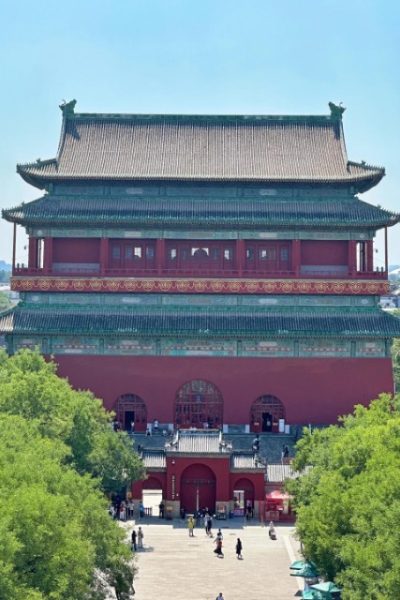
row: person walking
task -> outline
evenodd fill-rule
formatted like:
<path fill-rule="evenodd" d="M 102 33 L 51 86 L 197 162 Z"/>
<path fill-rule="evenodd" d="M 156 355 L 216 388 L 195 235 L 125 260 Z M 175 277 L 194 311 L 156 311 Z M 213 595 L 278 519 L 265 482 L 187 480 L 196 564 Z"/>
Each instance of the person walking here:
<path fill-rule="evenodd" d="M 208 514 L 207 522 L 206 527 L 206 532 L 209 537 L 212 537 L 212 522 L 213 524 L 212 518 L 210 514 Z"/>
<path fill-rule="evenodd" d="M 131 535 L 132 547 L 132 551 L 137 551 L 137 534 L 135 529 L 134 528 Z"/>
<path fill-rule="evenodd" d="M 224 598 L 222 592 L 220 592 L 216 598 L 216 600 L 224 600 Z"/>
<path fill-rule="evenodd" d="M 277 539 L 275 527 L 273 521 L 270 521 L 269 526 L 268 533 L 269 537 L 271 540 L 275 540 Z"/>
<path fill-rule="evenodd" d="M 138 543 L 138 549 L 143 549 L 143 544 L 144 534 L 141 526 L 139 526 L 137 535 Z"/>
<path fill-rule="evenodd" d="M 204 515 L 203 521 L 204 527 L 205 532 L 208 537 L 209 534 L 208 526 L 209 520 L 209 518 L 210 516 L 207 511 Z"/>
<path fill-rule="evenodd" d="M 144 502 L 140 502 L 139 507 L 139 515 L 140 519 L 143 519 L 145 514 L 145 509 L 143 503 Z"/>
<path fill-rule="evenodd" d="M 194 517 L 190 515 L 188 518 L 188 525 L 189 537 L 194 537 L 194 530 L 195 524 Z"/>
<path fill-rule="evenodd" d="M 221 531 L 219 530 L 216 537 L 214 541 L 216 545 L 216 549 L 215 547 L 214 552 L 219 558 L 223 558 L 224 556 L 222 549 L 223 541 L 223 539 Z"/>
<path fill-rule="evenodd" d="M 240 539 L 241 538 L 237 538 L 236 547 L 236 551 L 237 559 L 242 559 L 242 543 Z"/>

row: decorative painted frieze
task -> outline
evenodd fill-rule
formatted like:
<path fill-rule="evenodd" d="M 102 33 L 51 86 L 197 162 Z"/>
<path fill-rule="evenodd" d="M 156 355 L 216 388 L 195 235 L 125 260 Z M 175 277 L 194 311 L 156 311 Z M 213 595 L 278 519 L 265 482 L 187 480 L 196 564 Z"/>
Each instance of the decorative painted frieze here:
<path fill-rule="evenodd" d="M 204 340 L 199 339 L 195 340 L 161 340 L 161 355 L 170 356 L 237 356 L 237 342 L 230 340 Z"/>
<path fill-rule="evenodd" d="M 351 342 L 348 340 L 311 340 L 299 341 L 299 356 L 304 357 L 318 356 L 327 357 L 346 357 L 351 355 Z"/>
<path fill-rule="evenodd" d="M 294 348 L 294 340 L 267 340 L 263 341 L 251 340 L 242 340 L 240 347 L 240 356 L 267 357 L 285 357 L 294 356 L 295 351 Z"/>
<path fill-rule="evenodd" d="M 214 279 L 142 278 L 105 278 L 39 277 L 19 276 L 11 278 L 11 290 L 21 292 L 27 291 L 80 292 L 122 292 L 192 294 L 204 293 L 209 294 L 317 294 L 342 295 L 386 295 L 390 289 L 387 281 L 361 280 L 349 280 L 269 279 Z"/>
<path fill-rule="evenodd" d="M 290 240 L 294 239 L 307 240 L 364 240 L 373 239 L 375 231 L 371 229 L 365 230 L 353 230 L 341 231 L 334 228 L 330 231 L 314 231 L 309 229 L 299 230 L 263 230 L 251 229 L 230 230 L 224 229 L 214 230 L 158 229 L 134 229 L 108 228 L 102 229 L 85 227 L 81 229 L 75 228 L 45 227 L 31 227 L 26 229 L 29 236 L 41 238 L 49 237 L 54 238 L 82 238 L 135 239 L 171 239 L 188 240 L 192 239 L 217 240 L 234 240 L 238 239 L 251 240 L 265 240 L 269 239 L 280 240 Z"/>
<path fill-rule="evenodd" d="M 313 339 L 299 340 L 291 339 L 241 340 L 159 339 L 108 338 L 104 337 L 81 337 L 61 336 L 44 338 L 40 336 L 23 337 L 14 336 L 12 351 L 27 348 L 32 349 L 37 348 L 45 354 L 62 355 L 68 354 L 93 355 L 139 356 L 231 357 L 241 356 L 246 357 L 281 358 L 289 357 L 313 358 L 326 358 L 330 357 L 345 358 L 382 358 L 390 356 L 390 348 L 384 339 L 372 340 Z"/>
<path fill-rule="evenodd" d="M 385 340 L 356 340 L 356 357 L 384 357 L 386 354 Z"/>
<path fill-rule="evenodd" d="M 176 295 L 160 294 L 142 294 L 138 293 L 122 294 L 114 294 L 100 293 L 96 294 L 84 293 L 67 293 L 62 294 L 51 292 L 21 292 L 21 299 L 27 304 L 39 306 L 74 304 L 84 306 L 90 304 L 96 306 L 157 306 L 190 307 L 197 306 L 201 307 L 220 306 L 232 307 L 241 306 L 276 307 L 286 306 L 291 307 L 303 306 L 324 307 L 372 307 L 377 306 L 379 297 L 371 296 L 361 296 L 297 295 L 233 295 L 203 294 L 199 295 L 183 294 Z"/>

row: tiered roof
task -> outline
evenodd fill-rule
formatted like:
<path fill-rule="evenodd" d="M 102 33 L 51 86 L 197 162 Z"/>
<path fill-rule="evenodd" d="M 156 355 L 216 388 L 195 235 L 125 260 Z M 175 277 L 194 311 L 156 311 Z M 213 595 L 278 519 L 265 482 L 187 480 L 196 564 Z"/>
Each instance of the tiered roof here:
<path fill-rule="evenodd" d="M 72 110 L 65 110 L 58 154 L 54 159 L 19 165 L 17 170 L 26 181 L 40 188 L 53 181 L 111 180 L 136 181 L 150 180 L 171 181 L 215 181 L 228 182 L 237 181 L 273 183 L 333 183 L 355 185 L 360 192 L 374 186 L 384 176 L 384 168 L 348 161 L 344 140 L 341 117 L 334 111 L 328 116 L 182 115 L 76 114 Z"/>
<path fill-rule="evenodd" d="M 3 210 L 3 217 L 7 220 L 27 226 L 47 225 L 74 226 L 128 227 L 132 226 L 141 228 L 177 226 L 188 227 L 195 225 L 214 224 L 220 227 L 288 227 L 301 226 L 346 228 L 371 226 L 377 228 L 393 225 L 400 220 L 400 216 L 354 198 L 316 198 L 290 199 L 279 197 L 245 198 L 153 197 L 119 197 L 64 195 L 54 195 L 50 194 L 32 202 L 7 210 Z"/>
<path fill-rule="evenodd" d="M 304 308 L 270 308 L 260 309 L 245 307 L 228 310 L 217 309 L 197 310 L 191 307 L 184 310 L 162 307 L 153 308 L 123 307 L 52 307 L 36 308 L 22 305 L 15 308 L 13 313 L 0 318 L 0 330 L 23 334 L 52 334 L 69 333 L 91 335 L 132 335 L 136 337 L 161 336 L 213 338 L 218 337 L 265 337 L 265 335 L 283 337 L 303 336 L 308 337 L 319 337 L 336 336 L 358 338 L 375 336 L 400 337 L 400 319 L 378 309 Z"/>

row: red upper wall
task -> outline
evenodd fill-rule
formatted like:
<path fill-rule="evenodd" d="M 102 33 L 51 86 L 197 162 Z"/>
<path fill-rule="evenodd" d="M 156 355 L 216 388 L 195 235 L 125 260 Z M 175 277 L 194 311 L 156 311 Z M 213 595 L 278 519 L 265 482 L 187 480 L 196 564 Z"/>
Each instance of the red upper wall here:
<path fill-rule="evenodd" d="M 348 261 L 348 241 L 309 241 L 305 240 L 301 242 L 301 265 L 347 265 Z"/>
<path fill-rule="evenodd" d="M 94 263 L 99 262 L 100 239 L 80 238 L 71 239 L 67 238 L 53 238 L 53 261 L 57 263 Z"/>
<path fill-rule="evenodd" d="M 383 392 L 393 392 L 392 363 L 390 358 L 373 359 L 295 358 L 271 358 L 149 357 L 77 356 L 58 356 L 59 374 L 68 377 L 74 388 L 91 389 L 97 397 L 103 398 L 107 409 L 114 408 L 117 398 L 124 394 L 136 394 L 146 402 L 148 422 L 157 419 L 163 423 L 174 423 L 174 403 L 177 390 L 186 382 L 193 379 L 203 379 L 211 382 L 218 387 L 224 399 L 224 423 L 237 424 L 246 424 L 250 422 L 249 414 L 251 405 L 259 396 L 272 395 L 280 399 L 286 410 L 286 421 L 291 424 L 317 423 L 334 423 L 339 415 L 350 412 L 356 403 L 366 404 Z"/>

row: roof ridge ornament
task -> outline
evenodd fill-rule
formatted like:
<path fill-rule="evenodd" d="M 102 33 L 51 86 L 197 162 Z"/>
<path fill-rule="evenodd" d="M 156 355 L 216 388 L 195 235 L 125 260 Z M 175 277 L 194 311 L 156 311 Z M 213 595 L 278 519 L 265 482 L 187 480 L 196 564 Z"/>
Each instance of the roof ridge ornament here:
<path fill-rule="evenodd" d="M 330 109 L 332 118 L 339 119 L 341 120 L 343 114 L 346 109 L 343 105 L 342 107 L 343 102 L 340 102 L 337 106 L 334 102 L 329 102 L 328 105 Z"/>
<path fill-rule="evenodd" d="M 66 103 L 66 100 L 63 100 L 59 107 L 60 108 L 62 112 L 64 117 L 74 116 L 74 109 L 77 102 L 77 101 L 78 100 L 74 99 Z"/>

